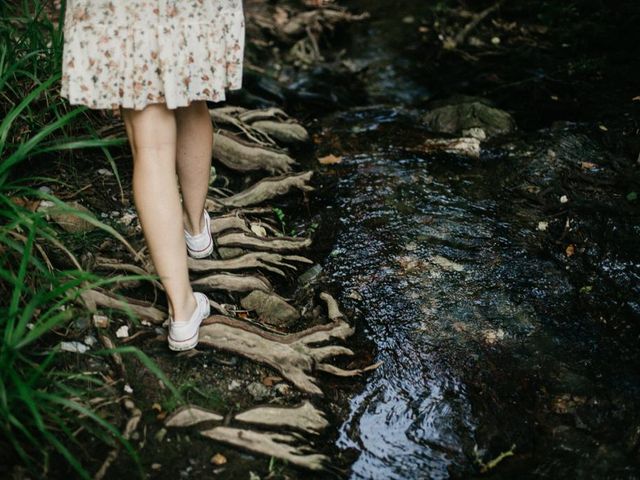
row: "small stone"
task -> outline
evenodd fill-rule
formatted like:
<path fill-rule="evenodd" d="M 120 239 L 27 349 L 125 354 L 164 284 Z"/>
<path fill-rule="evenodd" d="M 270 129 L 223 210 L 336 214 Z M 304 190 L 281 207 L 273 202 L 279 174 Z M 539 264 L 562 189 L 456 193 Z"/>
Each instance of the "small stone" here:
<path fill-rule="evenodd" d="M 276 393 L 282 396 L 284 396 L 290 393 L 291 389 L 289 385 L 285 383 L 278 383 L 273 387 Z"/>
<path fill-rule="evenodd" d="M 211 464 L 216 465 L 222 465 L 227 463 L 227 458 L 223 455 L 221 453 L 217 453 L 211 457 L 210 462 Z"/>
<path fill-rule="evenodd" d="M 64 351 L 76 353 L 84 353 L 89 350 L 89 347 L 81 342 L 74 341 L 72 342 L 60 342 L 60 350 Z"/>
<path fill-rule="evenodd" d="M 94 314 L 92 318 L 93 320 L 93 325 L 97 328 L 107 328 L 109 325 L 109 319 L 107 316 L 96 314 Z"/>
<path fill-rule="evenodd" d="M 119 338 L 125 338 L 129 337 L 129 327 L 125 325 L 124 325 L 117 329 L 116 333 L 116 337 Z"/>
<path fill-rule="evenodd" d="M 348 298 L 350 298 L 357 301 L 362 301 L 363 299 L 362 295 L 356 290 L 351 290 L 349 294 L 348 293 Z"/>
<path fill-rule="evenodd" d="M 119 222 L 127 226 L 129 226 L 137 217 L 135 214 L 131 213 L 124 213 L 119 217 Z"/>
<path fill-rule="evenodd" d="M 568 197 L 566 195 L 562 195 L 560 198 L 560 203 L 564 203 L 563 204 L 568 202 Z"/>
<path fill-rule="evenodd" d="M 242 384 L 238 381 L 234 379 L 229 383 L 228 390 L 231 391 L 237 390 L 237 389 L 241 387 Z"/>
<path fill-rule="evenodd" d="M 494 45 L 499 45 L 501 43 L 501 39 L 499 37 L 495 36 L 493 38 L 492 36 L 491 43 Z"/>
<path fill-rule="evenodd" d="M 548 227 L 548 222 L 544 221 L 540 221 L 539 223 L 538 221 L 537 229 L 540 231 L 546 231 Z"/>
<path fill-rule="evenodd" d="M 126 393 L 131 394 L 133 393 L 133 389 L 132 388 L 129 384 L 125 384 L 125 386 L 123 388 Z"/>
<path fill-rule="evenodd" d="M 254 381 L 247 386 L 247 392 L 257 401 L 261 401 L 267 399 L 270 395 L 270 391 L 268 387 L 259 382 Z"/>
<path fill-rule="evenodd" d="M 113 176 L 113 172 L 107 169 L 101 168 L 102 169 L 98 169 L 97 172 L 99 175 L 106 176 Z"/>
<path fill-rule="evenodd" d="M 162 468 L 162 465 L 159 463 L 153 463 L 151 466 L 152 470 L 158 470 Z"/>
<path fill-rule="evenodd" d="M 157 442 L 162 442 L 164 439 L 167 433 L 167 429 L 163 427 L 156 433 L 154 437 Z"/>
<path fill-rule="evenodd" d="M 95 337 L 90 335 L 89 335 L 84 338 L 84 343 L 90 347 L 96 344 L 97 341 Z"/>

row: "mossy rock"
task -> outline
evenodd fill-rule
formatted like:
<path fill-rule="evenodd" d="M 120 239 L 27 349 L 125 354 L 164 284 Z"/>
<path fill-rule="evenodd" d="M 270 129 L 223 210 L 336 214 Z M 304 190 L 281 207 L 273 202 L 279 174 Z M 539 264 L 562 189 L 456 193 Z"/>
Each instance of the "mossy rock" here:
<path fill-rule="evenodd" d="M 509 113 L 492 105 L 490 101 L 479 97 L 457 96 L 444 101 L 434 102 L 434 108 L 423 115 L 422 120 L 431 129 L 438 132 L 454 134 L 460 134 L 473 129 L 482 129 L 488 138 L 494 136 L 512 132 L 516 127 L 515 121 Z"/>

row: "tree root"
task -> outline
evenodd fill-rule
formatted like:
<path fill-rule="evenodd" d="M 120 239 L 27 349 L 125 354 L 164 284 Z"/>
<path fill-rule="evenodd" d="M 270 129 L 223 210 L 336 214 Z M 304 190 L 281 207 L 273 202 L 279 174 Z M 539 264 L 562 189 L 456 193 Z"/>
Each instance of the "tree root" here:
<path fill-rule="evenodd" d="M 124 401 L 125 407 L 132 413 L 125 427 L 122 437 L 127 440 L 129 440 L 131 436 L 135 431 L 142 417 L 142 413 L 129 398 Z M 98 471 L 94 476 L 94 480 L 102 480 L 106 474 L 109 468 L 118 457 L 119 449 L 118 447 L 111 450 Z"/>
<path fill-rule="evenodd" d="M 286 144 L 305 142 L 309 139 L 307 130 L 288 116 L 283 110 L 274 107 L 263 109 L 248 110 L 238 107 L 210 109 L 210 114 L 214 123 L 230 125 L 241 131 L 247 139 L 261 146 L 276 146 L 278 142 Z"/>
<path fill-rule="evenodd" d="M 291 168 L 296 162 L 286 154 L 279 150 L 262 146 L 257 146 L 253 143 L 247 142 L 236 135 L 219 129 L 219 133 L 214 133 L 214 141 L 213 156 L 227 167 L 239 171 L 265 170 L 273 174 L 281 174 L 289 172 Z"/>
<path fill-rule="evenodd" d="M 254 234 L 233 232 L 221 235 L 214 240 L 218 247 L 228 247 L 249 248 L 257 250 L 263 250 L 275 252 L 282 252 L 305 249 L 311 245 L 311 238 L 285 237 L 271 237 L 265 238 L 259 237 Z"/>
<path fill-rule="evenodd" d="M 268 426 L 285 427 L 294 428 L 312 434 L 320 434 L 322 430 L 328 427 L 329 423 L 326 419 L 324 413 L 315 407 L 306 399 L 301 405 L 294 407 L 266 406 L 262 406 L 250 409 L 235 416 L 233 419 L 242 422 Z"/>
<path fill-rule="evenodd" d="M 287 275 L 282 268 L 286 268 L 294 271 L 298 269 L 292 262 L 310 264 L 314 263 L 305 257 L 293 255 L 282 255 L 277 253 L 265 252 L 251 252 L 234 258 L 223 260 L 208 260 L 204 259 L 200 260 L 189 258 L 188 263 L 189 270 L 193 272 L 219 271 L 226 271 L 244 269 L 263 269 L 276 274 L 286 277 Z"/>
<path fill-rule="evenodd" d="M 225 273 L 217 273 L 195 280 L 191 282 L 192 286 L 207 290 L 221 290 L 229 292 L 249 292 L 255 290 L 259 290 L 270 293 L 273 289 L 271 284 L 267 278 L 259 274 L 248 275 Z"/>
<path fill-rule="evenodd" d="M 151 303 L 123 296 L 116 296 L 113 294 L 102 290 L 94 289 L 81 291 L 80 296 L 82 301 L 88 310 L 95 314 L 98 306 L 103 307 L 116 309 L 127 312 L 131 312 L 143 319 L 155 324 L 161 324 L 166 320 L 167 316 L 166 312 L 158 308 Z"/>
<path fill-rule="evenodd" d="M 205 437 L 269 456 L 273 456 L 287 461 L 294 465 L 316 471 L 326 470 L 329 460 L 328 456 L 316 453 L 305 441 L 303 437 L 297 434 L 287 434 L 255 431 L 228 427 L 219 426 L 212 429 L 199 432 Z M 296 447 L 296 443 L 301 444 Z"/>
<path fill-rule="evenodd" d="M 204 422 L 213 421 L 220 421 L 225 420 L 223 416 L 216 413 L 194 405 L 187 405 L 176 410 L 166 417 L 164 423 L 166 427 L 190 427 Z"/>
<path fill-rule="evenodd" d="M 296 188 L 305 192 L 315 190 L 308 184 L 314 171 L 306 171 L 308 172 L 295 173 L 274 177 L 265 178 L 259 181 L 247 189 L 230 197 L 210 199 L 214 205 L 224 207 L 243 207 L 255 205 L 278 196 L 287 194 L 292 189 Z"/>
<path fill-rule="evenodd" d="M 343 340 L 353 334 L 354 330 L 343 318 L 334 299 L 324 292 L 321 296 L 327 303 L 330 317 L 333 321 L 328 324 L 315 326 L 299 332 L 283 335 L 275 335 L 239 320 L 218 315 L 209 317 L 200 329 L 200 344 L 228 351 L 271 366 L 303 392 L 322 396 L 323 392 L 316 384 L 316 379 L 311 376 L 312 372 L 318 370 L 333 373 L 339 369 L 328 367 L 323 361 L 336 355 L 354 355 L 353 351 L 346 347 L 331 345 L 320 347 L 312 347 L 311 344 L 337 339 Z M 359 369 L 351 371 L 355 376 L 366 370 Z"/>

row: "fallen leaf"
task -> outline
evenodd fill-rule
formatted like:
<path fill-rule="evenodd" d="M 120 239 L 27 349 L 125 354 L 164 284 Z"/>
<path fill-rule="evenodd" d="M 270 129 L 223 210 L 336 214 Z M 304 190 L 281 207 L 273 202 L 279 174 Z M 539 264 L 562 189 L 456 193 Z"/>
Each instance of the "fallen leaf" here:
<path fill-rule="evenodd" d="M 582 163 L 581 161 L 581 168 L 586 169 L 592 169 L 597 167 L 597 164 L 590 162 L 583 161 Z"/>
<path fill-rule="evenodd" d="M 568 257 L 574 255 L 575 251 L 575 247 L 573 244 L 569 244 L 566 248 L 565 252 Z"/>
<path fill-rule="evenodd" d="M 342 157 L 340 156 L 336 156 L 332 154 L 322 157 L 318 158 L 319 163 L 325 165 L 338 164 L 342 162 Z"/>
<path fill-rule="evenodd" d="M 210 463 L 216 465 L 222 465 L 226 463 L 227 463 L 227 458 L 223 455 L 221 453 L 217 453 L 210 459 Z"/>
<path fill-rule="evenodd" d="M 283 378 L 278 376 L 267 376 L 262 379 L 262 383 L 266 386 L 272 386 L 277 383 L 283 380 Z"/>

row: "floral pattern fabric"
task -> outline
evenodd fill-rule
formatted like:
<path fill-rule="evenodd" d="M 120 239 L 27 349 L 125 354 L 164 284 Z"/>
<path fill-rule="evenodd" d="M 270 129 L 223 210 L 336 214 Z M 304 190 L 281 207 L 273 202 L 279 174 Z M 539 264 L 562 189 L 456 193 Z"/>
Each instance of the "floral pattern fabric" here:
<path fill-rule="evenodd" d="M 242 88 L 242 71 L 245 41 L 245 26 L 242 0 L 67 0 L 63 27 L 64 38 L 63 59 L 60 95 L 68 99 L 71 104 L 82 104 L 94 109 L 112 109 L 120 106 L 141 110 L 149 103 L 164 103 L 171 109 L 188 105 L 192 100 L 209 100 L 215 102 L 226 100 L 225 89 L 236 90 Z"/>

